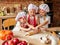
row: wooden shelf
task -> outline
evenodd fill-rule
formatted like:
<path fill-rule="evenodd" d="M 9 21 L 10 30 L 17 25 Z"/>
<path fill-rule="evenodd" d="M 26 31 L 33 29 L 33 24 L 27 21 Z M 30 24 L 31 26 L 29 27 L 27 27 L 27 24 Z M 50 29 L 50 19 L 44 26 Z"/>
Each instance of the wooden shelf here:
<path fill-rule="evenodd" d="M 13 15 L 14 16 L 9 15 L 11 16 L 0 16 L 0 19 L 12 18 L 13 18 L 17 17 Z"/>

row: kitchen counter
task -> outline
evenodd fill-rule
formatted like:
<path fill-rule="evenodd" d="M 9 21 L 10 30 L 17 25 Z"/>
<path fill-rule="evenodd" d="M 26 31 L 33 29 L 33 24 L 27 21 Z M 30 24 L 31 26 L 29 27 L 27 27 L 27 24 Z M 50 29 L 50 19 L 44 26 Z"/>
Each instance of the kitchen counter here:
<path fill-rule="evenodd" d="M 44 44 L 42 43 L 38 40 L 34 38 L 22 36 L 26 33 L 22 33 L 21 35 L 21 32 L 14 32 L 14 34 L 18 37 L 23 37 L 23 38 L 28 40 L 30 44 L 31 43 L 33 45 L 52 45 L 50 44 Z M 60 27 L 51 27 L 53 28 L 48 28 L 48 30 L 53 31 L 57 30 L 60 31 Z M 60 43 L 58 44 L 59 45 L 60 45 Z M 48 33 L 48 32 L 47 31 L 47 33 Z M 40 32 L 40 34 L 41 34 L 41 33 Z"/>
<path fill-rule="evenodd" d="M 52 27 L 47 29 L 50 31 L 60 31 L 60 27 Z"/>
<path fill-rule="evenodd" d="M 43 44 L 37 40 L 25 37 L 23 38 L 26 39 L 29 43 L 31 45 L 51 45 L 49 44 Z M 4 41 L 0 40 L 0 45 L 2 45 L 2 42 Z"/>
<path fill-rule="evenodd" d="M 31 38 L 27 36 L 23 36 L 21 35 L 26 33 L 22 33 L 18 31 L 14 31 L 16 32 L 13 31 L 14 35 L 16 35 L 14 37 L 26 39 L 30 44 L 31 45 L 52 45 L 50 44 L 44 44 L 39 41 L 39 40 Z M 52 29 L 56 30 L 54 29 L 60 29 L 60 27 L 52 27 L 54 28 L 49 28 L 49 30 L 54 30 Z M 3 41 L 1 39 L 0 41 L 0 45 L 1 45 Z M 59 43 L 58 45 L 60 45 Z"/>
<path fill-rule="evenodd" d="M 19 36 L 22 34 L 16 31 L 15 33 L 14 31 L 15 37 L 20 38 L 22 38 L 28 41 L 30 45 L 51 45 L 49 44 L 44 44 L 39 41 L 40 40 L 30 38 L 27 36 Z M 2 45 L 2 42 L 4 41 L 0 40 L 0 45 Z"/>

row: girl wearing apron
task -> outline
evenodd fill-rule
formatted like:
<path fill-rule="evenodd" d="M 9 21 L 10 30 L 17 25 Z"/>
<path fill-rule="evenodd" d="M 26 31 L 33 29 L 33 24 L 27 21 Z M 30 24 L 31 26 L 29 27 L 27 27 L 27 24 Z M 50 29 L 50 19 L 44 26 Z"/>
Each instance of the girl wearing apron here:
<path fill-rule="evenodd" d="M 30 29 L 26 21 L 26 13 L 25 12 L 21 12 L 17 15 L 16 19 L 17 23 L 14 29 L 12 30 L 14 31 L 18 31 L 22 30 L 25 31 L 29 31 Z"/>
<path fill-rule="evenodd" d="M 49 24 L 50 24 L 50 16 L 47 15 L 47 12 L 51 11 L 49 10 L 49 6 L 46 4 L 41 4 L 39 7 L 39 11 L 40 23 L 36 28 L 41 27 L 40 29 L 42 30 L 42 31 L 47 29 Z"/>
<path fill-rule="evenodd" d="M 39 30 L 34 28 L 38 25 L 38 18 L 36 14 L 37 11 L 39 11 L 35 8 L 39 8 L 37 6 L 33 4 L 29 4 L 28 6 L 28 10 L 27 19 L 28 23 L 35 33 L 39 32 L 37 31 Z"/>

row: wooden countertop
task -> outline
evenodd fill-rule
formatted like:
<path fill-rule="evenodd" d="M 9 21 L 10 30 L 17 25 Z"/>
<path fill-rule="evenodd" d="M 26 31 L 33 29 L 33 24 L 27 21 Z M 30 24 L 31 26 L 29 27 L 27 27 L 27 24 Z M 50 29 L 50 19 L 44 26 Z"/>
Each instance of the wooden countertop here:
<path fill-rule="evenodd" d="M 50 27 L 52 28 L 48 28 L 48 30 L 53 31 L 60 31 L 60 27 Z"/>
<path fill-rule="evenodd" d="M 0 16 L 0 19 L 11 18 L 15 18 L 17 16 L 15 15 L 11 15 L 9 16 Z"/>

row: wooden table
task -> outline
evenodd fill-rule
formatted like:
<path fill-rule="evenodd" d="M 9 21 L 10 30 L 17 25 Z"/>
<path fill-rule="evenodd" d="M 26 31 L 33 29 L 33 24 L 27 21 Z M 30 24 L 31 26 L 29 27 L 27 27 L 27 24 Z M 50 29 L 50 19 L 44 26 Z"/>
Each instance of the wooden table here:
<path fill-rule="evenodd" d="M 50 44 L 43 44 L 38 40 L 26 37 L 23 37 L 23 38 L 28 40 L 32 45 L 52 45 Z M 48 30 L 53 31 L 57 31 L 55 30 L 60 31 L 60 27 L 54 27 L 52 28 L 48 28 Z M 17 32 L 15 34 L 18 36 L 21 36 L 21 34 Z M 58 45 L 60 45 L 59 43 Z M 18 34 L 19 35 L 17 35 L 17 34 Z"/>
<path fill-rule="evenodd" d="M 60 31 L 60 27 L 50 27 L 52 28 L 48 28 L 48 30 L 53 31 Z"/>
<path fill-rule="evenodd" d="M 24 36 L 21 35 L 24 35 L 20 33 L 22 32 L 18 33 L 20 32 L 14 32 L 17 37 L 23 38 L 27 40 L 28 40 L 28 42 L 32 45 L 52 45 L 50 44 L 44 44 L 39 41 L 41 40 L 38 40 L 34 38 L 34 39 L 30 37 L 26 36 L 28 37 Z"/>
<path fill-rule="evenodd" d="M 30 44 L 31 45 L 52 45 L 50 44 L 44 44 L 42 43 L 38 40 L 34 39 L 24 36 L 23 37 L 19 31 L 17 32 L 18 31 L 14 32 L 15 37 L 22 38 L 26 39 L 26 41 L 27 39 Z M 60 27 L 56 28 L 56 27 L 52 28 L 49 28 L 49 30 L 52 30 L 55 29 L 53 30 L 58 29 L 60 30 Z M 0 45 L 1 45 L 3 41 L 1 39 L 0 41 Z M 59 43 L 59 45 L 60 45 L 60 44 Z"/>
<path fill-rule="evenodd" d="M 29 43 L 31 45 L 51 45 L 49 44 L 43 44 L 37 40 L 25 37 L 22 38 L 26 39 Z M 0 45 L 2 45 L 2 42 L 4 41 L 0 40 Z"/>
<path fill-rule="evenodd" d="M 38 40 L 30 38 L 26 36 L 22 36 L 22 34 L 20 37 L 20 33 L 16 32 L 15 33 L 15 37 L 20 38 L 22 38 L 28 41 L 30 45 L 51 45 L 49 44 L 44 44 L 42 43 Z M 2 45 L 2 42 L 4 41 L 0 40 L 0 45 Z"/>

